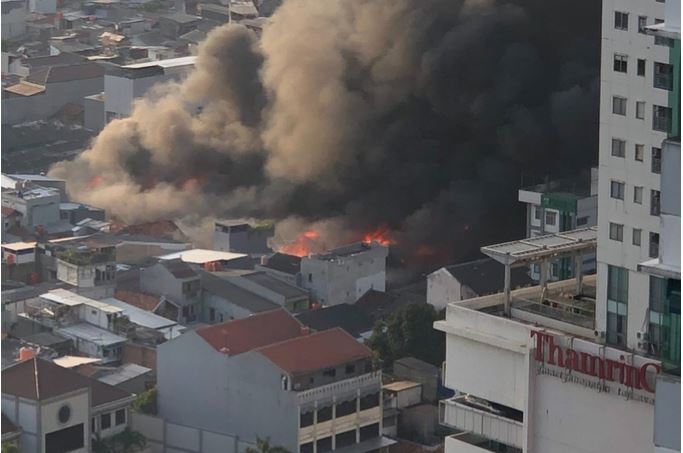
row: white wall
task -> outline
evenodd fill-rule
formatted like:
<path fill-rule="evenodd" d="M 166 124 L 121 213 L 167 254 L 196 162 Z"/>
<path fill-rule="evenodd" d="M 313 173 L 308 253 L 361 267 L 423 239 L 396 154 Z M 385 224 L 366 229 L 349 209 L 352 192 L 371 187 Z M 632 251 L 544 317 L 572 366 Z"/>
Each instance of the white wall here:
<path fill-rule="evenodd" d="M 1 23 L 2 21 L 2 39 L 11 39 L 23 35 L 26 31 L 26 10 L 25 6 L 20 8 L 15 8 L 11 10 L 6 14 L 2 14 Z"/>
<path fill-rule="evenodd" d="M 29 0 L 29 8 L 31 12 L 36 12 L 46 14 L 52 14 L 56 13 L 57 9 L 57 0 Z"/>
<path fill-rule="evenodd" d="M 41 409 L 41 429 L 43 436 L 52 432 L 83 423 L 84 427 L 84 448 L 77 450 L 73 452 L 89 452 L 90 426 L 89 388 L 70 394 L 67 398 L 61 398 L 47 403 L 43 403 Z M 71 417 L 66 424 L 61 424 L 58 419 L 58 411 L 65 403 L 71 408 Z M 44 443 L 41 451 L 45 452 L 45 445 Z"/>
<path fill-rule="evenodd" d="M 445 308 L 449 302 L 461 301 L 461 286 L 457 279 L 449 272 L 444 267 L 427 276 L 427 302 L 438 310 Z"/>

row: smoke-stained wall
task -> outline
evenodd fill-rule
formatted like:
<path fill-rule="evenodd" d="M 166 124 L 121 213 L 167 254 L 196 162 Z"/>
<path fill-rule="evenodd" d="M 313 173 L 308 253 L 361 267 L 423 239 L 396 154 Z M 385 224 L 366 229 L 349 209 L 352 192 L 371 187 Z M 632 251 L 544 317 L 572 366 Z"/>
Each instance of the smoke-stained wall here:
<path fill-rule="evenodd" d="M 509 239 L 523 234 L 524 214 L 515 197 L 521 174 L 571 175 L 596 160 L 600 2 L 529 0 L 288 0 L 275 12 L 260 41 L 242 25 L 226 25 L 212 31 L 200 49 L 195 71 L 182 82 L 160 87 L 136 104 L 132 117 L 110 123 L 79 158 L 54 166 L 50 175 L 67 178 L 71 195 L 131 221 L 203 216 L 290 219 L 330 226 L 326 239 L 331 246 L 350 240 L 353 233 L 387 224 L 400 246 L 429 261 L 443 261 L 470 256 L 483 242 Z"/>

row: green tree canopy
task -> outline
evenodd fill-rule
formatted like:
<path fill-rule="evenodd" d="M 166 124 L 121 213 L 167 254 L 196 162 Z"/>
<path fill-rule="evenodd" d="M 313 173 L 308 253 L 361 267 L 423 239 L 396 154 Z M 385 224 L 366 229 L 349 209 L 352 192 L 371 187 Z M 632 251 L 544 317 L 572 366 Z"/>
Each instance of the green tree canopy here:
<path fill-rule="evenodd" d="M 246 449 L 246 453 L 291 453 L 283 447 L 279 446 L 275 446 L 271 445 L 269 438 L 262 439 L 264 438 L 257 437 L 256 443 L 256 447 L 250 447 Z"/>
<path fill-rule="evenodd" d="M 432 305 L 424 304 L 411 304 L 397 311 L 386 321 L 381 321 L 376 324 L 371 337 L 368 342 L 368 346 L 373 350 L 383 366 L 389 366 L 395 359 L 411 356 L 440 367 L 445 358 L 445 337 L 443 333 L 432 328 L 434 321 L 442 318 Z"/>

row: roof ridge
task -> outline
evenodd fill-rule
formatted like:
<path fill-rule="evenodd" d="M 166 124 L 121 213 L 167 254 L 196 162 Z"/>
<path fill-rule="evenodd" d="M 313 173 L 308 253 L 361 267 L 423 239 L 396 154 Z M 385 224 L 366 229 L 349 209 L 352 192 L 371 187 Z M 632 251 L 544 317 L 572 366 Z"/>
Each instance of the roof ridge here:
<path fill-rule="evenodd" d="M 34 355 L 33 360 L 34 373 L 35 381 L 36 395 L 38 400 L 40 400 L 40 392 L 39 377 L 37 361 L 37 359 Z"/>
<path fill-rule="evenodd" d="M 298 335 L 298 336 L 290 338 L 259 347 L 252 350 L 253 351 L 259 352 L 264 349 L 271 347 L 278 346 L 290 341 L 297 341 L 303 338 L 308 338 L 318 336 L 329 333 L 333 331 L 338 330 L 349 336 L 353 341 L 357 341 L 350 334 L 340 327 L 334 327 L 320 331 L 316 331 L 309 327 L 302 324 L 302 326 L 311 330 L 311 332 L 307 334 Z"/>

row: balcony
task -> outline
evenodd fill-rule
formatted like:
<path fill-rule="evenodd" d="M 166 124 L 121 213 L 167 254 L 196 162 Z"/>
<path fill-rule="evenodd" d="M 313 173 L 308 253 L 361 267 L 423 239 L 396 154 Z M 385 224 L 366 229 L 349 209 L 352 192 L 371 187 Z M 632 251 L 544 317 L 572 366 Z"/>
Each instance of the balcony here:
<path fill-rule="evenodd" d="M 493 412 L 471 406 L 466 403 L 465 396 L 461 395 L 447 400 L 440 401 L 439 408 L 440 423 L 448 426 L 480 436 L 493 441 L 521 449 L 523 445 L 523 423 Z"/>
<path fill-rule="evenodd" d="M 299 405 L 309 403 L 317 400 L 330 399 L 335 396 L 354 393 L 359 389 L 363 389 L 369 387 L 377 387 L 378 392 L 381 387 L 381 371 L 375 371 L 363 375 L 306 390 L 297 393 L 297 400 Z"/>

